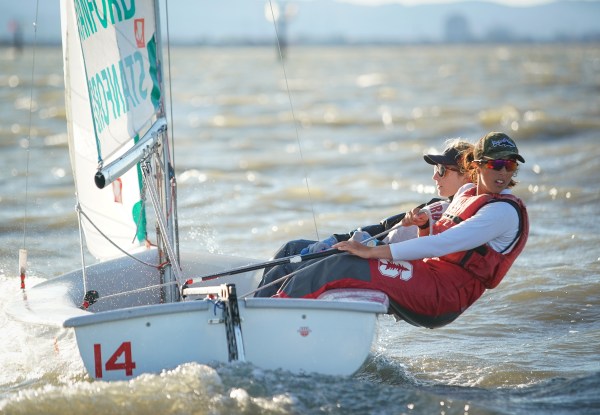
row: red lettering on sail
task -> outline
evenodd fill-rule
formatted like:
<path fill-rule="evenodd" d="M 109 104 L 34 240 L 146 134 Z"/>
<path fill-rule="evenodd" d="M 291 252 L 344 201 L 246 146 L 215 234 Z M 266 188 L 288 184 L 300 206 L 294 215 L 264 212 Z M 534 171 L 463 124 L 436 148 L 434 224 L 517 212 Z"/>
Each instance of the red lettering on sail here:
<path fill-rule="evenodd" d="M 143 18 L 141 19 L 134 19 L 134 31 L 136 42 L 138 48 L 143 48 L 146 46 L 144 28 L 144 20 Z"/>
<path fill-rule="evenodd" d="M 121 178 L 117 178 L 112 184 L 113 193 L 114 197 L 114 202 L 122 204 L 123 203 L 122 198 L 122 182 Z"/>
<path fill-rule="evenodd" d="M 309 335 L 311 331 L 312 330 L 308 327 L 304 326 L 298 329 L 299 334 L 303 337 L 305 337 Z"/>

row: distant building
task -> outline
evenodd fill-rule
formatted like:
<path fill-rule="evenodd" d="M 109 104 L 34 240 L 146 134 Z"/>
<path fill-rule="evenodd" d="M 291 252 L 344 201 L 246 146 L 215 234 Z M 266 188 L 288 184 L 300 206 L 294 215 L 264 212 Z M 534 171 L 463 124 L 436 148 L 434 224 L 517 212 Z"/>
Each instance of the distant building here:
<path fill-rule="evenodd" d="M 464 16 L 460 14 L 453 14 L 445 19 L 444 30 L 444 41 L 451 43 L 466 43 L 474 41 L 470 28 L 469 20 Z"/>
<path fill-rule="evenodd" d="M 20 23 L 14 19 L 9 21 L 8 26 L 8 30 L 10 34 L 11 38 L 11 46 L 15 48 L 16 50 L 20 51 L 23 47 L 23 34 Z"/>
<path fill-rule="evenodd" d="M 499 25 L 491 28 L 486 34 L 484 40 L 488 42 L 501 43 L 509 43 L 514 42 L 519 40 L 509 28 L 504 26 Z"/>

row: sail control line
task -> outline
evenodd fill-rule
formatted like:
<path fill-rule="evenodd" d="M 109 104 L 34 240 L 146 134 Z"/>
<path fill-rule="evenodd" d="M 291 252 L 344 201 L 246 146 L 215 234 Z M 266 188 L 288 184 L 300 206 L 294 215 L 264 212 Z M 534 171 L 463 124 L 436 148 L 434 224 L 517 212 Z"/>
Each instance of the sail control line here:
<path fill-rule="evenodd" d="M 33 94 L 35 83 L 36 60 L 37 42 L 38 15 L 39 5 L 39 0 L 36 3 L 36 8 L 35 19 L 33 23 L 34 32 L 31 71 L 29 106 L 28 134 L 24 148 L 26 149 L 25 191 L 25 198 L 23 220 L 23 244 L 21 249 L 19 249 L 18 259 L 20 280 L 20 286 L 21 290 L 25 290 L 25 283 L 27 263 L 27 249 L 26 242 L 28 214 L 29 192 L 29 177 L 30 155 L 30 149 L 32 126 L 33 103 L 34 99 Z"/>

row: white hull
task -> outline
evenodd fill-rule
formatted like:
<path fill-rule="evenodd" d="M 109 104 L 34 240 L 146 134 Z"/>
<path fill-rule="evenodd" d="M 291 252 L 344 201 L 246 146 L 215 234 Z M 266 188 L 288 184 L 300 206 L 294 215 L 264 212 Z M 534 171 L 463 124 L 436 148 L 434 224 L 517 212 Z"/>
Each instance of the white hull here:
<path fill-rule="evenodd" d="M 17 317 L 47 324 L 60 324 L 74 329 L 81 357 L 90 376 L 104 380 L 130 379 L 143 373 L 158 373 L 187 362 L 210 364 L 230 361 L 229 346 L 221 309 L 211 300 L 188 297 L 184 302 L 160 304 L 160 289 L 130 291 L 159 283 L 157 271 L 124 257 L 89 267 L 87 271 L 88 288 L 99 292 L 101 299 L 86 311 L 79 309 L 84 291 L 80 272 L 74 272 L 43 283 L 27 291 L 27 299 Z M 241 325 L 241 352 L 237 357 L 265 369 L 282 369 L 294 372 L 313 372 L 330 375 L 350 375 L 359 369 L 369 354 L 375 333 L 378 314 L 387 312 L 386 307 L 380 302 L 325 300 L 255 298 L 239 298 L 238 302 Z M 193 257 L 183 255 L 183 273 L 190 278 L 249 263 L 243 259 L 221 256 L 197 255 Z M 247 273 L 215 279 L 218 283 L 235 282 L 238 294 L 244 294 L 257 285 L 255 275 Z M 153 249 L 140 255 L 146 262 L 157 263 Z M 114 295 L 127 290 L 127 295 Z"/>

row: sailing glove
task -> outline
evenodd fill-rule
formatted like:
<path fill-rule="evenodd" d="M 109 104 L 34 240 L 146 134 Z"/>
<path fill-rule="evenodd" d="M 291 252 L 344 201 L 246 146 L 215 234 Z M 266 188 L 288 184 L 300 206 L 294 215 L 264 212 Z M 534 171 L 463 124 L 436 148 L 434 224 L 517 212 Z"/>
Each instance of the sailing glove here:
<path fill-rule="evenodd" d="M 327 250 L 333 248 L 331 247 L 339 241 L 333 236 L 331 236 L 326 239 L 314 243 L 309 245 L 301 250 L 300 253 L 302 255 L 315 253 Z"/>
<path fill-rule="evenodd" d="M 372 236 L 367 232 L 359 229 L 355 231 L 354 232 L 351 237 L 350 240 L 356 241 L 362 243 L 368 239 Z M 378 240 L 374 239 L 365 244 L 368 246 L 375 246 Z"/>

